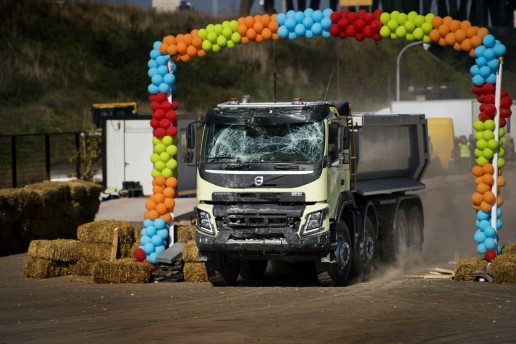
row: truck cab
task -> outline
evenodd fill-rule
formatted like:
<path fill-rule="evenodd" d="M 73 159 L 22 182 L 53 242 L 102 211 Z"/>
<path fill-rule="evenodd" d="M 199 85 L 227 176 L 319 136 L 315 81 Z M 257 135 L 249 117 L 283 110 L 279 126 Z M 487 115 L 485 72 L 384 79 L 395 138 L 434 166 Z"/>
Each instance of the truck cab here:
<path fill-rule="evenodd" d="M 364 273 L 380 254 L 378 240 L 381 236 L 380 211 L 400 206 L 403 202 L 418 210 L 418 221 L 422 221 L 422 205 L 416 195 L 405 195 L 406 191 L 424 188 L 420 178 L 425 167 L 424 150 L 412 148 L 426 138 L 421 116 L 412 116 L 409 121 L 392 120 L 381 123 L 384 128 L 409 127 L 406 138 L 409 142 L 408 157 L 382 157 L 383 167 L 371 162 L 371 154 L 364 154 L 363 179 L 360 173 L 360 129 L 365 124 L 364 116 L 353 116 L 348 102 L 304 102 L 297 98 L 293 102 L 277 103 L 240 103 L 233 99 L 207 112 L 202 123 L 193 123 L 189 129 L 189 148 L 197 154 L 186 154 L 191 162 L 195 155 L 197 168 L 197 221 L 196 242 L 207 269 L 210 281 L 215 285 L 230 285 L 235 283 L 239 275 L 244 279 L 258 279 L 264 272 L 268 260 L 311 261 L 315 263 L 319 281 L 322 285 L 345 285 L 351 275 Z M 410 248 L 408 233 L 402 239 L 390 240 L 400 254 Z M 390 139 L 405 152 L 407 143 L 397 136 Z M 195 145 L 195 127 L 199 128 L 203 138 Z M 417 236 L 422 246 L 422 222 Z M 394 223 L 393 215 L 387 215 L 384 219 Z M 403 130 L 395 130 L 396 135 L 402 135 Z M 414 163 L 418 174 L 417 179 L 414 175 Z M 393 236 L 391 228 L 384 233 Z M 409 226 L 406 218 L 401 226 Z M 415 138 L 411 128 L 416 128 Z"/>

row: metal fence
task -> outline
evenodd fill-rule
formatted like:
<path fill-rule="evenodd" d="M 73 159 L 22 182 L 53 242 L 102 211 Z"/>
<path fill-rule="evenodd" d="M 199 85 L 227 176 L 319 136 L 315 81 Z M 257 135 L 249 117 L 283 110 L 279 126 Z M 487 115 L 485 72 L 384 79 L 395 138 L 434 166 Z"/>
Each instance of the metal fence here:
<path fill-rule="evenodd" d="M 15 135 L 0 135 L 0 188 L 21 187 L 46 180 L 75 177 L 78 177 L 78 171 L 79 161 L 76 160 L 72 162 L 70 158 L 78 149 L 82 132 L 75 132 L 73 133 L 39 134 Z"/>

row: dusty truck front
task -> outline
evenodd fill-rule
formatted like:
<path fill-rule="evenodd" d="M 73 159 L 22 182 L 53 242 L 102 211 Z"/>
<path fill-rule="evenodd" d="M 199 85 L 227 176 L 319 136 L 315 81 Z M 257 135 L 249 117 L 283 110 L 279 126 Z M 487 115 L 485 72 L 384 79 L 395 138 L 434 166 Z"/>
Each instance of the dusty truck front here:
<path fill-rule="evenodd" d="M 308 103 L 297 101 L 290 103 L 240 103 L 233 101 L 217 105 L 215 109 L 207 111 L 202 126 L 202 138 L 197 160 L 197 196 L 198 200 L 196 241 L 201 255 L 205 260 L 209 279 L 213 285 L 233 285 L 239 274 L 244 278 L 258 278 L 264 273 L 268 259 L 278 259 L 290 261 L 303 261 L 319 259 L 323 253 L 330 250 L 329 214 L 327 173 L 324 173 L 328 119 L 335 117 L 335 108 L 324 102 Z M 193 136 L 193 130 L 188 131 Z"/>

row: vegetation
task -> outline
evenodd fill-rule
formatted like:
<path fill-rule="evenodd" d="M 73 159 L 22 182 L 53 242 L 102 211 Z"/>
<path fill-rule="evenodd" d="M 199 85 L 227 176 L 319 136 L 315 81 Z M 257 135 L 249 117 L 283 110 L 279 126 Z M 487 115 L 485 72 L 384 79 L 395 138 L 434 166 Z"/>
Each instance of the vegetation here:
<path fill-rule="evenodd" d="M 90 107 L 92 103 L 123 101 L 139 101 L 141 114 L 149 114 L 147 88 L 149 81 L 147 74 L 147 63 L 152 44 L 166 35 L 182 33 L 230 18 L 213 18 L 190 12 L 164 13 L 127 6 L 113 6 L 79 2 L 75 5 L 59 5 L 54 1 L 32 0 L 20 1 L 8 0 L 0 3 L 0 134 L 78 131 L 91 122 Z M 396 92 L 396 57 L 406 42 L 385 40 L 381 42 L 317 38 L 313 40 L 273 41 L 225 50 L 178 66 L 176 98 L 181 106 L 179 115 L 202 114 L 209 107 L 232 96 L 241 97 L 248 93 L 254 101 L 274 100 L 274 75 L 276 71 L 277 101 L 301 97 L 306 100 L 329 99 L 348 99 L 356 111 L 374 111 L 388 106 Z M 427 51 L 414 46 L 403 55 L 401 74 L 402 97 L 408 97 L 407 87 L 438 89 L 442 85 L 457 89 L 461 98 L 472 98 L 468 69 L 473 61 L 467 56 L 435 47 Z M 516 80 L 509 70 L 504 76 L 504 85 L 512 95 L 516 89 Z"/>

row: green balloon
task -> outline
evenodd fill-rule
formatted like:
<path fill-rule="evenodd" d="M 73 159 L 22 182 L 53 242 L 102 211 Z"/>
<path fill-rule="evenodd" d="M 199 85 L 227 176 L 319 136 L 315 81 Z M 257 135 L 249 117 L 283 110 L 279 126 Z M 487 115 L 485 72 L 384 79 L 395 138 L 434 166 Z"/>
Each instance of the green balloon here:
<path fill-rule="evenodd" d="M 160 154 L 160 159 L 161 161 L 166 163 L 166 162 L 170 160 L 170 155 L 165 151 Z"/>
<path fill-rule="evenodd" d="M 429 36 L 425 35 L 423 38 L 423 43 L 427 44 L 431 44 L 432 42 Z"/>
<path fill-rule="evenodd" d="M 150 158 L 150 159 L 153 164 L 160 160 L 159 157 L 159 155 L 155 153 L 153 153 Z"/>
<path fill-rule="evenodd" d="M 166 163 L 166 167 L 171 170 L 175 170 L 177 167 L 177 161 L 175 159 L 171 159 Z"/>
<path fill-rule="evenodd" d="M 476 148 L 474 152 L 475 157 L 477 158 L 483 156 L 482 150 L 481 150 L 477 148 Z"/>
<path fill-rule="evenodd" d="M 212 50 L 213 52 L 217 52 L 220 51 L 220 46 L 216 44 L 213 44 L 212 46 Z"/>
<path fill-rule="evenodd" d="M 477 164 L 477 165 L 482 166 L 483 166 L 489 162 L 484 156 L 480 156 L 482 157 L 479 157 L 475 160 Z"/>
<path fill-rule="evenodd" d="M 175 145 L 171 145 L 167 147 L 166 152 L 171 156 L 175 156 L 177 153 L 177 146 Z"/>
<path fill-rule="evenodd" d="M 226 27 L 228 28 L 224 28 L 222 34 L 225 38 L 229 40 L 230 39 L 231 39 L 233 32 L 234 31 L 230 29 L 232 28 Z"/>
<path fill-rule="evenodd" d="M 199 38 L 202 38 L 200 39 L 205 40 L 207 37 L 207 33 L 208 33 L 206 29 L 203 28 L 199 30 L 198 33 Z"/>
<path fill-rule="evenodd" d="M 392 19 L 387 23 L 387 25 L 388 27 L 391 32 L 393 32 L 398 28 L 399 24 L 396 20 Z"/>
<path fill-rule="evenodd" d="M 228 21 L 224 21 L 222 24 L 223 29 L 228 28 L 230 28 L 230 22 Z"/>
<path fill-rule="evenodd" d="M 487 148 L 487 141 L 483 139 L 481 139 L 476 142 L 476 147 L 481 150 L 485 150 L 483 149 Z"/>
<path fill-rule="evenodd" d="M 161 140 L 158 138 L 154 136 L 153 135 L 152 141 L 153 145 L 157 145 L 157 144 L 161 143 Z"/>
<path fill-rule="evenodd" d="M 484 123 L 485 129 L 493 131 L 494 129 L 495 131 L 495 122 L 492 120 L 486 120 Z"/>
<path fill-rule="evenodd" d="M 231 36 L 231 41 L 235 43 L 235 44 L 239 44 L 241 41 L 241 36 L 238 32 L 234 32 Z"/>
<path fill-rule="evenodd" d="M 221 35 L 219 35 L 217 39 L 217 45 L 221 47 L 225 47 L 227 42 L 227 40 L 225 36 Z"/>
<path fill-rule="evenodd" d="M 231 40 L 228 40 L 226 43 L 227 48 L 233 48 L 235 47 L 235 43 Z"/>
<path fill-rule="evenodd" d="M 233 31 L 237 31 L 238 27 L 238 21 L 236 20 L 232 20 L 230 23 L 230 27 L 232 30 Z"/>
<path fill-rule="evenodd" d="M 395 10 L 396 11 L 392 11 L 391 14 L 391 19 L 396 20 L 397 20 L 397 18 L 400 13 L 399 11 Z"/>
<path fill-rule="evenodd" d="M 405 35 L 405 39 L 408 41 L 414 41 L 414 35 L 410 33 L 408 33 Z"/>
<path fill-rule="evenodd" d="M 380 34 L 383 38 L 387 38 L 390 37 L 391 33 L 390 29 L 388 28 L 390 27 L 384 26 L 380 29 Z"/>
<path fill-rule="evenodd" d="M 392 33 L 391 32 L 390 37 L 392 40 L 396 40 L 398 38 L 396 34 L 394 33 Z"/>
<path fill-rule="evenodd" d="M 210 32 L 214 32 L 215 29 L 215 25 L 213 24 L 208 24 L 206 28 L 206 29 L 208 33 Z"/>
<path fill-rule="evenodd" d="M 485 130 L 484 123 L 482 121 L 478 120 L 474 121 L 473 125 L 474 129 L 478 131 L 482 131 Z"/>
<path fill-rule="evenodd" d="M 221 35 L 223 30 L 223 28 L 221 24 L 216 24 L 214 28 L 214 31 L 217 35 Z"/>
<path fill-rule="evenodd" d="M 482 135 L 484 140 L 488 141 L 492 139 L 494 139 L 494 132 L 491 130 L 484 130 Z"/>
<path fill-rule="evenodd" d="M 380 17 L 380 20 L 383 25 L 387 25 L 387 24 L 390 20 L 391 19 L 391 15 L 388 13 L 387 12 L 383 12 Z"/>
<path fill-rule="evenodd" d="M 413 21 L 418 15 L 419 14 L 415 11 L 410 11 L 407 16 L 408 20 L 409 20 Z"/>
<path fill-rule="evenodd" d="M 154 153 L 160 154 L 165 151 L 166 148 L 165 145 L 160 142 L 159 144 L 158 142 L 158 144 L 154 146 Z"/>
<path fill-rule="evenodd" d="M 414 22 L 416 26 L 417 27 L 421 27 L 425 22 L 425 17 L 421 15 L 417 15 L 414 20 Z"/>
<path fill-rule="evenodd" d="M 483 151 L 483 155 L 487 160 L 491 160 L 493 158 L 494 154 L 494 153 L 491 149 L 487 148 L 486 147 Z"/>
<path fill-rule="evenodd" d="M 418 40 L 422 40 L 424 36 L 423 30 L 420 28 L 415 28 L 413 32 L 414 39 Z"/>
<path fill-rule="evenodd" d="M 218 34 L 213 31 L 212 31 L 208 33 L 207 38 L 212 44 L 215 44 L 217 42 Z"/>
<path fill-rule="evenodd" d="M 403 25 L 407 22 L 408 18 L 407 14 L 403 13 L 399 13 L 396 19 L 398 21 L 399 25 Z"/>
<path fill-rule="evenodd" d="M 503 148 L 499 148 L 499 157 L 502 158 L 505 156 L 505 150 Z"/>
<path fill-rule="evenodd" d="M 202 46 L 203 50 L 207 51 L 208 52 L 212 50 L 212 44 L 209 40 L 205 40 L 202 42 Z"/>
<path fill-rule="evenodd" d="M 396 36 L 400 38 L 401 38 L 405 37 L 406 33 L 406 30 L 404 26 L 398 26 L 395 31 Z"/>
<path fill-rule="evenodd" d="M 162 176 L 166 178 L 168 178 L 172 176 L 172 170 L 168 168 L 164 168 L 162 172 L 161 173 Z"/>
<path fill-rule="evenodd" d="M 430 33 L 433 29 L 433 27 L 431 23 L 426 22 L 421 25 L 421 29 L 422 29 L 425 35 L 429 35 Z"/>
<path fill-rule="evenodd" d="M 475 136 L 476 140 L 477 140 L 483 139 L 483 131 L 479 131 L 475 133 Z"/>
<path fill-rule="evenodd" d="M 490 139 L 487 143 L 487 147 L 492 150 L 495 151 L 497 148 L 498 150 L 499 145 L 498 141 L 494 140 L 495 139 Z"/>
<path fill-rule="evenodd" d="M 171 145 L 172 143 L 172 137 L 167 135 L 162 138 L 162 143 L 167 147 Z"/>
<path fill-rule="evenodd" d="M 432 23 L 432 21 L 435 16 L 433 13 L 428 13 L 425 17 L 426 22 L 428 23 Z"/>
<path fill-rule="evenodd" d="M 414 32 L 415 28 L 415 25 L 413 21 L 411 20 L 407 20 L 404 24 L 405 28 L 408 33 L 410 33 Z"/>
<path fill-rule="evenodd" d="M 498 166 L 499 168 L 503 168 L 505 165 L 505 159 L 501 158 L 500 156 L 498 159 Z"/>
<path fill-rule="evenodd" d="M 165 167 L 165 162 L 161 161 L 157 161 L 154 165 L 155 170 L 160 171 L 162 171 L 166 166 Z"/>
<path fill-rule="evenodd" d="M 154 178 L 158 177 L 156 176 L 161 176 L 162 174 L 161 172 L 155 169 L 153 169 L 151 173 L 151 176 Z"/>
<path fill-rule="evenodd" d="M 499 138 L 501 138 L 505 136 L 505 130 L 502 128 L 500 128 L 499 131 Z"/>

